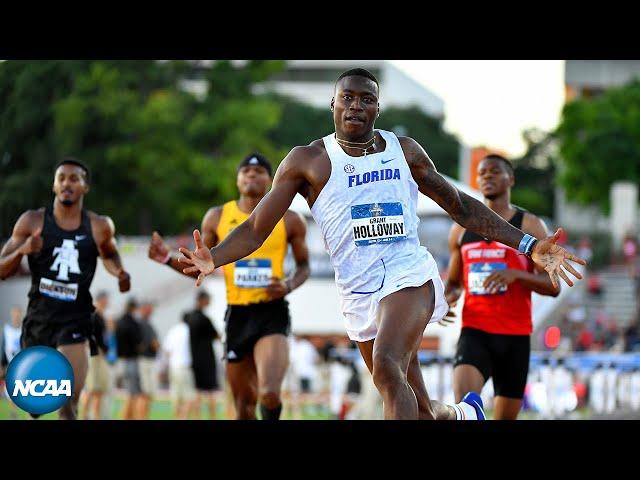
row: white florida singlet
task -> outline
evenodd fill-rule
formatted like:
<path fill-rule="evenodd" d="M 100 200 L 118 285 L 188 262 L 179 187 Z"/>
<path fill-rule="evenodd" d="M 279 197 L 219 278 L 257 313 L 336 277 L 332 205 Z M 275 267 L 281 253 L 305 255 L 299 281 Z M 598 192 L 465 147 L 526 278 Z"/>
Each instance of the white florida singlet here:
<path fill-rule="evenodd" d="M 339 293 L 343 297 L 359 294 L 366 295 L 390 287 L 385 282 L 398 278 L 400 273 L 418 270 L 428 278 L 437 276 L 437 266 L 427 249 L 420 245 L 417 230 L 419 219 L 416 213 L 418 187 L 412 176 L 399 141 L 394 133 L 381 130 L 377 130 L 387 143 L 384 151 L 360 157 L 353 157 L 346 154 L 338 144 L 333 134 L 327 135 L 323 140 L 331 162 L 331 175 L 310 211 L 322 231 L 326 249 L 330 256 Z"/>

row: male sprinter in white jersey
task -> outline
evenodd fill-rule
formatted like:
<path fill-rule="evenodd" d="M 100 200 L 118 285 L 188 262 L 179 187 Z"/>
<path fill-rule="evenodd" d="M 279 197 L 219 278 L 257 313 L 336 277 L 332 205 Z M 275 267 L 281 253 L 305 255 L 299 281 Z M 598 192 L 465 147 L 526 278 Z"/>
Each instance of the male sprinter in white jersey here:
<path fill-rule="evenodd" d="M 117 278 L 120 291 L 125 292 L 130 289 L 130 275 L 124 270 L 114 239 L 115 226 L 109 217 L 96 214 L 83 208 L 84 195 L 89 191 L 90 173 L 86 165 L 75 159 L 67 158 L 57 164 L 53 184 L 54 199 L 53 206 L 24 212 L 15 224 L 12 235 L 0 253 L 0 278 L 4 279 L 16 273 L 23 255 L 27 255 L 32 279 L 27 313 L 23 323 L 21 340 L 23 348 L 40 345 L 58 349 L 70 361 L 75 379 L 72 399 L 59 410 L 60 419 L 76 419 L 78 402 L 88 371 L 88 346 L 93 356 L 98 354 L 91 316 L 95 310 L 89 289 L 95 272 L 97 257 L 101 257 L 106 270 Z"/>
<path fill-rule="evenodd" d="M 185 273 L 198 273 L 197 286 L 217 267 L 244 257 L 259 248 L 298 193 L 305 197 L 322 232 L 334 269 L 349 338 L 356 341 L 383 399 L 385 419 L 441 419 L 484 418 L 479 393 L 471 392 L 458 405 L 450 406 L 429 399 L 418 364 L 417 351 L 426 325 L 441 318 L 448 311 L 443 288 L 435 262 L 427 250 L 418 243 L 416 207 L 418 191 L 432 198 L 458 223 L 468 229 L 517 249 L 547 271 L 556 286 L 561 276 L 571 286 L 571 281 L 561 266 L 580 279 L 580 275 L 566 260 L 586 263 L 555 244 L 559 234 L 538 240 L 514 227 L 481 203 L 450 185 L 438 172 L 423 148 L 413 139 L 374 129 L 374 122 L 379 113 L 379 89 L 377 79 L 365 69 L 353 69 L 339 76 L 331 104 L 336 132 L 305 146 L 295 147 L 280 164 L 275 176 L 272 189 L 257 206 L 249 218 L 216 247 L 209 250 L 203 244 L 199 231 L 194 231 L 196 251 L 180 248 Z"/>

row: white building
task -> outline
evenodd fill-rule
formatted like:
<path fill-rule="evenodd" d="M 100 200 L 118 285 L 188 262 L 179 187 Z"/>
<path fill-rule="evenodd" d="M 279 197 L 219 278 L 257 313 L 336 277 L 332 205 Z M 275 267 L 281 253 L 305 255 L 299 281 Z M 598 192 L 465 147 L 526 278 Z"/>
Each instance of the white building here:
<path fill-rule="evenodd" d="M 375 75 L 379 82 L 381 91 L 380 100 L 381 108 L 390 107 L 402 108 L 416 106 L 428 115 L 439 118 L 444 117 L 444 101 L 386 60 L 287 60 L 287 66 L 285 70 L 274 75 L 271 81 L 255 86 L 253 92 L 257 94 L 271 91 L 294 98 L 302 102 L 318 108 L 329 108 L 329 103 L 333 93 L 336 79 L 344 72 L 353 68 L 365 68 Z M 207 82 L 199 79 L 189 79 L 182 82 L 182 88 L 199 96 L 206 94 Z M 207 68 L 213 64 L 215 60 L 198 60 L 193 63 L 198 68 Z M 247 61 L 237 60 L 231 62 L 240 66 Z"/>
<path fill-rule="evenodd" d="M 321 108 L 328 108 L 334 89 L 335 81 L 343 72 L 353 68 L 364 68 L 374 74 L 380 83 L 380 102 L 381 108 L 390 107 L 407 107 L 416 106 L 430 116 L 442 118 L 444 114 L 444 103 L 440 98 L 386 60 L 289 60 L 285 71 L 275 75 L 273 81 L 259 87 L 257 91 L 271 90 L 281 94 L 293 97 L 302 102 Z"/>
<path fill-rule="evenodd" d="M 623 85 L 636 78 L 640 78 L 640 61 L 636 60 L 566 60 L 565 65 L 565 91 L 567 101 L 577 98 L 589 98 L 597 96 L 603 93 L 609 88 Z"/>

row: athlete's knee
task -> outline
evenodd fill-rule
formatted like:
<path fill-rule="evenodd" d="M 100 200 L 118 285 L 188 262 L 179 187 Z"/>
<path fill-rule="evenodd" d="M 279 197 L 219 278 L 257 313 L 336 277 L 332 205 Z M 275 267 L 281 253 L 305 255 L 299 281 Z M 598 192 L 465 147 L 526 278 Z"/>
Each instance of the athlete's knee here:
<path fill-rule="evenodd" d="M 278 407 L 281 403 L 280 393 L 272 390 L 265 390 L 260 392 L 260 403 L 268 409 L 273 409 Z"/>
<path fill-rule="evenodd" d="M 377 388 L 387 388 L 398 383 L 407 383 L 406 375 L 402 368 L 401 358 L 387 351 L 375 351 L 373 355 L 373 381 Z"/>

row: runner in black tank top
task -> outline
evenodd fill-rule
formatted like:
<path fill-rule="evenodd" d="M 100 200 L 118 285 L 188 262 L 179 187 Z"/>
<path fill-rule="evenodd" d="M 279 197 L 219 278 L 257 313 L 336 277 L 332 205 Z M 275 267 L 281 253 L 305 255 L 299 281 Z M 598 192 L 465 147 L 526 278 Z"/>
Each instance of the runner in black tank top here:
<path fill-rule="evenodd" d="M 129 274 L 123 269 L 114 239 L 114 227 L 111 219 L 82 209 L 84 195 L 89 191 L 89 170 L 78 160 L 64 159 L 56 167 L 53 189 L 55 196 L 53 207 L 24 212 L 15 224 L 12 236 L 0 253 L 0 278 L 5 279 L 17 271 L 23 256 L 27 255 L 32 278 L 27 315 L 24 319 L 21 339 L 23 348 L 40 345 L 56 348 L 67 357 L 73 368 L 75 381 L 72 399 L 60 411 L 60 418 L 75 419 L 77 415 L 77 405 L 86 377 L 88 366 L 87 346 L 91 346 L 91 353 L 96 354 L 91 318 L 94 308 L 89 289 L 95 272 L 97 257 L 102 257 L 105 269 L 118 278 L 120 292 L 128 291 L 130 287 Z"/>
<path fill-rule="evenodd" d="M 55 222 L 52 209 L 47 207 L 44 212 L 44 223 L 42 232 L 43 246 L 40 252 L 27 258 L 32 277 L 32 284 L 29 294 L 29 304 L 27 317 L 44 323 L 67 323 L 72 320 L 81 321 L 86 320 L 95 309 L 89 289 L 95 272 L 98 252 L 92 233 L 90 219 L 86 210 L 81 210 L 82 220 L 79 228 L 70 231 L 61 229 Z"/>

